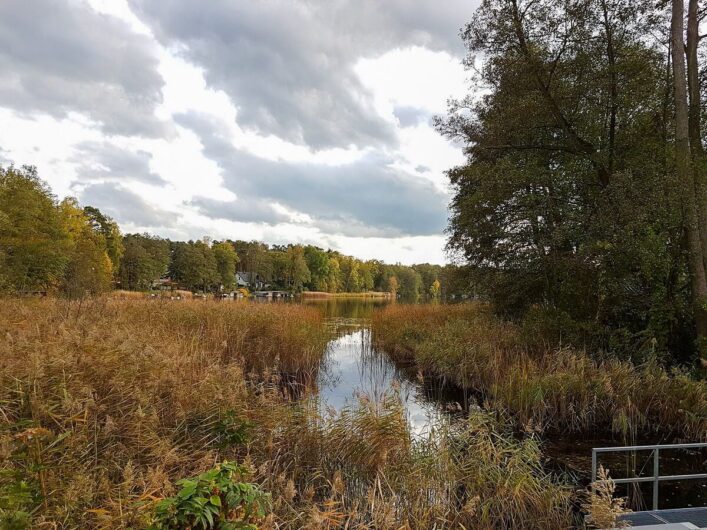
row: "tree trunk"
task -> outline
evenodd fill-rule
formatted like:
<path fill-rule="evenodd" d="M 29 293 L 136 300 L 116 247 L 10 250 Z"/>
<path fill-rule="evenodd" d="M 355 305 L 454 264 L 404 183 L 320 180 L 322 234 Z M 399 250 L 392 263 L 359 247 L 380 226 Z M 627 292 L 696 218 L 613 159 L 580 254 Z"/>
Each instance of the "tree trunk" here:
<path fill-rule="evenodd" d="M 705 348 L 707 344 L 707 311 L 704 306 L 707 296 L 707 283 L 700 235 L 694 173 L 692 169 L 689 136 L 689 113 L 687 95 L 685 57 L 685 45 L 683 36 L 684 26 L 684 0 L 673 0 L 672 5 L 671 35 L 672 47 L 674 96 L 675 102 L 675 155 L 676 175 L 683 202 L 683 215 L 688 247 L 688 257 L 691 280 L 692 300 L 697 327 L 698 339 L 702 356 L 706 359 Z"/>
<path fill-rule="evenodd" d="M 698 209 L 698 218 L 704 265 L 707 268 L 707 172 L 705 154 L 701 136 L 701 90 L 699 78 L 698 48 L 699 40 L 698 0 L 689 0 L 686 55 L 687 55 L 687 73 L 689 97 L 689 137 L 695 183 L 696 202 Z"/>
<path fill-rule="evenodd" d="M 609 15 L 606 1 L 602 0 L 603 22 L 606 35 L 606 50 L 609 68 L 610 81 L 609 84 L 609 95 L 610 101 L 609 108 L 610 112 L 608 138 L 609 143 L 608 148 L 608 171 L 609 175 L 613 174 L 615 153 L 615 140 L 617 124 L 618 105 L 617 101 L 618 97 L 618 82 L 616 68 L 616 60 L 613 41 L 613 29 L 609 19 Z"/>

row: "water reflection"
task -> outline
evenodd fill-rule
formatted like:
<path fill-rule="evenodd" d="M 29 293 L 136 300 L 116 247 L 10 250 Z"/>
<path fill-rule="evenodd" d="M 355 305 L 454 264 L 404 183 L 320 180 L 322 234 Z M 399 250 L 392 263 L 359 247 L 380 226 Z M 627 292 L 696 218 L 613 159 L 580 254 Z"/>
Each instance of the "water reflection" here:
<path fill-rule="evenodd" d="M 441 420 L 441 407 L 435 403 L 427 400 L 418 387 L 383 354 L 379 353 L 372 347 L 370 329 L 360 324 L 360 329 L 348 332 L 330 341 L 318 384 L 320 395 L 320 401 L 323 407 L 338 410 L 345 406 L 354 404 L 358 395 L 365 395 L 375 402 L 380 402 L 387 393 L 395 392 L 399 395 L 414 434 L 422 435 L 428 432 L 430 427 Z"/>

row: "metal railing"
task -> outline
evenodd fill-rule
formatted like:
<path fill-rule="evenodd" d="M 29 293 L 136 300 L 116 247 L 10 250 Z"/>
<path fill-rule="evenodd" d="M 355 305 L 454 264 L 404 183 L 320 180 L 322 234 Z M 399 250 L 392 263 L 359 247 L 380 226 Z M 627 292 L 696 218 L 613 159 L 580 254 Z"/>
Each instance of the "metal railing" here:
<path fill-rule="evenodd" d="M 676 475 L 660 475 L 660 450 L 707 448 L 707 443 L 688 443 L 681 444 L 645 445 L 614 447 L 601 447 L 592 449 L 592 483 L 597 483 L 597 462 L 599 453 L 624 452 L 649 451 L 653 451 L 653 475 L 642 477 L 637 476 L 624 478 L 611 479 L 614 483 L 619 484 L 653 482 L 653 511 L 658 510 L 659 494 L 659 486 L 660 482 L 689 480 L 702 479 L 707 479 L 707 473 L 700 473 Z"/>

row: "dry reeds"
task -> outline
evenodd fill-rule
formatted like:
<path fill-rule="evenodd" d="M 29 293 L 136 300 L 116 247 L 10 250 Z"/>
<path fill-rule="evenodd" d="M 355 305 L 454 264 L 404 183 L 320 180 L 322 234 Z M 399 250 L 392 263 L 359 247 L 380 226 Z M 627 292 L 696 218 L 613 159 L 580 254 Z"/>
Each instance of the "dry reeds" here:
<path fill-rule="evenodd" d="M 698 440 L 707 436 L 707 383 L 678 372 L 669 373 L 655 364 L 640 366 L 617 360 L 596 361 L 582 351 L 566 349 L 537 351 L 527 348 L 517 327 L 494 317 L 487 306 L 475 303 L 456 306 L 392 306 L 375 313 L 373 321 L 374 339 L 378 345 L 398 359 L 414 363 L 423 371 L 444 377 L 463 387 L 481 393 L 491 407 L 511 412 L 520 424 L 562 431 L 607 433 L 612 432 L 627 436 L 658 431 Z"/>
<path fill-rule="evenodd" d="M 366 399 L 334 415 L 324 414 L 314 398 L 295 399 L 283 387 L 283 379 L 294 374 L 309 376 L 316 372 L 327 338 L 320 313 L 302 306 L 190 301 L 178 303 L 155 300 L 98 300 L 75 302 L 51 300 L 4 300 L 0 310 L 0 520 L 17 528 L 143 528 L 149 525 L 158 500 L 175 494 L 176 480 L 197 475 L 226 460 L 241 462 L 261 487 L 272 494 L 272 513 L 266 518 L 271 528 L 303 528 L 569 528 L 572 524 L 569 489 L 542 469 L 537 443 L 531 438 L 517 442 L 507 425 L 479 412 L 461 426 L 445 428 L 427 440 L 413 440 L 398 397 L 392 395 L 377 404 Z"/>
<path fill-rule="evenodd" d="M 630 527 L 630 523 L 621 519 L 621 516 L 631 512 L 626 507 L 627 499 L 615 497 L 616 486 L 614 482 L 610 477 L 608 469 L 599 466 L 597 481 L 591 484 L 586 500 L 582 505 L 583 510 L 587 513 L 587 523 L 593 528 L 602 529 L 606 529 L 610 528 L 614 529 Z"/>

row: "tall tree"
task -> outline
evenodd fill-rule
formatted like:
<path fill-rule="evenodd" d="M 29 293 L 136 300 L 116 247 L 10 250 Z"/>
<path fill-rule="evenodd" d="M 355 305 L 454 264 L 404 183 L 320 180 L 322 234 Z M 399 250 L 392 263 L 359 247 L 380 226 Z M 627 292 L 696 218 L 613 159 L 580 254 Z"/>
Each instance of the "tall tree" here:
<path fill-rule="evenodd" d="M 206 292 L 214 289 L 218 283 L 220 279 L 214 254 L 208 244 L 203 241 L 190 241 L 186 243 L 181 242 L 175 243 L 172 253 L 172 260 L 170 267 L 174 279 L 190 290 L 200 290 Z"/>
<path fill-rule="evenodd" d="M 310 245 L 304 248 L 305 259 L 311 275 L 310 282 L 310 286 L 313 290 L 324 291 L 328 291 L 327 278 L 329 274 L 329 255 L 321 249 Z"/>
<path fill-rule="evenodd" d="M 217 269 L 222 286 L 227 289 L 231 289 L 235 283 L 236 266 L 238 262 L 238 257 L 232 244 L 228 242 L 221 242 L 213 245 L 212 247 Z"/>
<path fill-rule="evenodd" d="M 700 13 L 698 0 L 689 0 L 686 50 L 687 62 L 687 74 L 689 98 L 689 137 L 695 183 L 696 202 L 704 266 L 707 267 L 707 162 L 702 141 L 701 115 L 702 111 L 702 91 L 700 67 L 698 59 L 698 45 L 703 36 L 699 36 L 699 25 L 704 13 Z"/>
<path fill-rule="evenodd" d="M 113 270 L 117 274 L 119 270 L 120 261 L 124 251 L 122 237 L 118 224 L 112 219 L 104 214 L 97 208 L 90 206 L 85 206 L 83 210 L 91 225 L 94 231 L 102 235 L 106 244 L 107 253 L 111 261 Z"/>
<path fill-rule="evenodd" d="M 113 268 L 104 236 L 99 225 L 94 225 L 91 219 L 79 205 L 77 200 L 73 198 L 66 198 L 60 203 L 59 208 L 70 241 L 68 253 L 69 259 L 62 283 L 62 290 L 69 298 L 80 298 L 100 294 L 110 289 L 113 275 Z"/>
<path fill-rule="evenodd" d="M 69 258 L 68 252 L 69 238 L 55 200 L 48 187 L 38 176 L 36 168 L 29 166 L 18 168 L 11 166 L 4 169 L 0 166 L 0 288 L 12 291 L 41 290 L 50 290 L 58 288 L 61 283 Z"/>
<path fill-rule="evenodd" d="M 170 243 L 166 240 L 146 234 L 127 234 L 123 239 L 124 253 L 120 262 L 119 279 L 121 287 L 130 290 L 145 290 L 150 288 L 154 282 L 167 275 L 170 262 Z"/>
<path fill-rule="evenodd" d="M 327 292 L 332 293 L 336 293 L 341 290 L 342 282 L 342 276 L 341 272 L 339 259 L 333 256 L 329 258 L 329 270 L 326 281 L 327 287 Z"/>
<path fill-rule="evenodd" d="M 552 0 L 484 0 L 462 34 L 469 51 L 467 63 L 478 72 L 474 79 L 483 89 L 483 96 L 473 95 L 452 103 L 448 117 L 436 121 L 441 132 L 466 144 L 467 163 L 448 172 L 454 192 L 451 207 L 448 250 L 466 261 L 477 285 L 482 284 L 498 310 L 520 317 L 533 303 L 563 314 L 583 331 L 577 342 L 594 348 L 607 349 L 638 358 L 655 350 L 676 352 L 686 358 L 695 353 L 687 339 L 691 312 L 685 306 L 685 260 L 681 245 L 683 227 L 679 205 L 683 200 L 672 180 L 668 146 L 671 115 L 666 109 L 666 63 L 661 49 L 648 37 L 656 32 L 654 5 L 634 0 L 585 0 L 558 3 Z"/>
<path fill-rule="evenodd" d="M 703 357 L 707 359 L 707 274 L 701 238 L 695 172 L 692 167 L 690 137 L 690 113 L 688 103 L 685 61 L 684 20 L 684 0 L 672 0 L 671 37 L 675 112 L 675 160 L 676 172 L 682 194 L 685 229 L 688 249 L 688 261 L 690 270 L 693 304 L 699 339 L 701 343 Z M 692 47 L 687 49 L 689 60 L 696 60 L 696 34 L 689 40 Z M 692 142 L 692 151 L 697 154 L 701 151 L 701 139 L 698 135 Z M 692 131 L 699 132 L 698 116 L 693 116 Z M 696 4 L 690 8 L 695 10 L 691 17 L 696 25 Z M 694 64 L 692 77 L 696 75 Z M 694 91 L 696 79 L 692 83 Z M 698 28 L 692 27 L 692 33 Z M 699 100 L 699 95 L 694 96 Z"/>
<path fill-rule="evenodd" d="M 310 281 L 311 277 L 310 271 L 307 265 L 307 261 L 305 257 L 304 248 L 300 245 L 291 245 L 286 252 L 286 268 L 288 280 L 288 286 L 294 291 L 301 291 L 304 284 Z"/>

